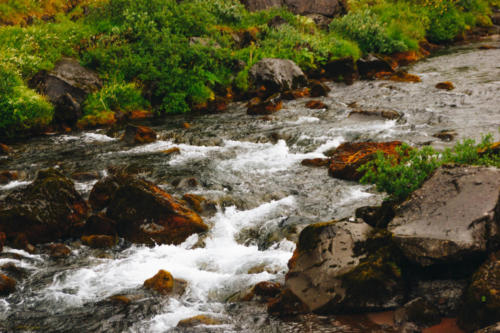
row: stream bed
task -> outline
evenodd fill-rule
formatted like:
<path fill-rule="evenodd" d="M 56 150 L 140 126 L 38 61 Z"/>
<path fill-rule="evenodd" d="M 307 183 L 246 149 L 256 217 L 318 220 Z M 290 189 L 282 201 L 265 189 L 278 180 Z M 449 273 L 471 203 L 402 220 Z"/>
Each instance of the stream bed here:
<path fill-rule="evenodd" d="M 140 146 L 128 146 L 104 130 L 39 137 L 12 146 L 14 154 L 0 159 L 0 169 L 17 171 L 22 179 L 0 186 L 0 201 L 11 189 L 30 184 L 39 169 L 56 166 L 66 175 L 85 172 L 104 177 L 110 168 L 124 169 L 148 179 L 176 197 L 189 193 L 201 195 L 217 203 L 215 213 L 203 219 L 211 227 L 207 237 L 202 240 L 195 234 L 180 245 L 160 245 L 151 247 L 121 243 L 111 250 L 93 250 L 76 241 L 67 243 L 72 250 L 71 256 L 63 260 L 52 259 L 46 254 L 30 254 L 24 251 L 7 248 L 0 255 L 0 266 L 11 262 L 21 268 L 23 277 L 16 292 L 0 300 L 0 332 L 346 332 L 391 331 L 375 324 L 368 326 L 360 320 L 348 320 L 334 317 L 306 316 L 289 320 L 281 320 L 268 316 L 264 305 L 251 302 L 226 302 L 229 298 L 261 281 L 283 282 L 299 231 L 307 224 L 352 217 L 356 208 L 380 203 L 384 197 L 371 186 L 330 178 L 326 168 L 314 168 L 300 165 L 303 159 L 325 157 L 324 153 L 344 142 L 401 140 L 415 146 L 431 144 L 440 149 L 464 138 L 480 139 L 482 134 L 491 133 L 497 142 L 500 138 L 500 40 L 494 36 L 485 42 L 498 48 L 480 51 L 477 44 L 455 47 L 410 66 L 408 70 L 422 78 L 421 83 L 403 83 L 388 81 L 358 81 L 349 86 L 339 83 L 327 83 L 332 90 L 328 96 L 320 98 L 329 109 L 311 110 L 304 106 L 309 98 L 286 102 L 284 108 L 267 119 L 249 116 L 243 103 L 234 103 L 226 113 L 214 115 L 177 115 L 147 123 L 160 134 L 157 142 Z M 142 283 L 161 269 L 169 271 L 173 276 L 187 281 L 187 290 L 182 296 L 169 298 L 149 296 L 140 292 Z M 374 117 L 348 117 L 353 102 L 361 109 L 396 110 L 404 115 L 398 121 Z M 178 321 L 201 314 L 220 319 L 219 325 L 186 329 L 176 328 Z M 130 305 L 123 307 L 109 302 L 112 295 L 138 295 Z M 97 179 L 85 181 L 74 180 L 77 190 L 87 198 Z M 432 136 L 443 130 L 454 130 L 457 136 L 450 143 Z M 449 91 L 436 89 L 435 84 L 442 81 L 452 81 L 456 89 Z M 175 146 L 181 153 L 168 155 L 163 152 Z"/>

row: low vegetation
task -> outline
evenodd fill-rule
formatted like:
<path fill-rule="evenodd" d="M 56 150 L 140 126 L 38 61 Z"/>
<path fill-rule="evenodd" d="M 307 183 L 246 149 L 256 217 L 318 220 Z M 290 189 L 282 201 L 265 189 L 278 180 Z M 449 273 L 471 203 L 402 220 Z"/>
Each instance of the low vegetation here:
<path fill-rule="evenodd" d="M 356 59 L 369 52 L 389 54 L 394 52 L 418 49 L 420 41 L 426 38 L 435 42 L 447 42 L 476 24 L 491 25 L 488 16 L 492 0 L 429 0 L 407 1 L 379 0 L 349 0 L 349 13 L 341 18 L 334 19 L 328 30 L 318 28 L 311 19 L 295 15 L 285 9 L 274 9 L 253 13 L 248 12 L 238 0 L 186 0 L 181 2 L 173 0 L 0 0 L 0 63 L 2 67 L 2 78 L 6 75 L 14 79 L 4 80 L 8 86 L 0 92 L 4 106 L 0 120 L 0 133 L 6 136 L 50 121 L 50 110 L 43 97 L 28 88 L 26 83 L 38 70 L 50 70 L 61 56 L 77 57 L 84 66 L 96 70 L 106 82 L 102 92 L 91 95 L 85 105 L 85 117 L 94 119 L 110 117 L 112 113 L 138 107 L 151 108 L 159 114 L 187 112 L 195 105 L 227 93 L 229 88 L 243 92 L 248 88 L 248 71 L 253 64 L 265 57 L 290 58 L 306 71 L 318 68 L 330 60 L 350 56 Z M 14 105 L 23 110 L 24 117 L 12 117 Z M 273 25 L 267 24 L 278 15 L 281 19 L 280 24 Z"/>
<path fill-rule="evenodd" d="M 362 183 L 372 183 L 376 185 L 377 190 L 385 192 L 389 195 L 390 199 L 403 200 L 422 185 L 425 180 L 440 166 L 444 164 L 457 164 L 491 166 L 500 167 L 500 145 L 493 146 L 492 135 L 485 135 L 479 144 L 472 139 L 466 139 L 456 144 L 453 148 L 449 148 L 442 152 L 437 151 L 430 146 L 426 146 L 420 149 L 414 149 L 405 144 L 398 148 L 398 156 L 387 156 L 382 153 L 378 153 L 375 159 L 362 166 L 359 170 L 365 173 L 361 180 Z"/>

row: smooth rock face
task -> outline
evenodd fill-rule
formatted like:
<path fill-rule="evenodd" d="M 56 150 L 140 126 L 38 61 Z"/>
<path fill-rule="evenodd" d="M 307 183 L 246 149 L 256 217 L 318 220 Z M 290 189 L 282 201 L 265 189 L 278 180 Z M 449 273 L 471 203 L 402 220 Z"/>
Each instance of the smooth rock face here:
<path fill-rule="evenodd" d="M 100 209 L 107 207 L 106 216 L 116 222 L 117 234 L 132 242 L 148 244 L 158 243 L 163 244 L 179 244 L 192 234 L 207 231 L 208 227 L 202 220 L 200 216 L 167 193 L 148 181 L 127 175 L 114 175 L 97 182 L 89 197 L 93 207 Z"/>
<path fill-rule="evenodd" d="M 30 82 L 30 86 L 37 89 L 38 91 L 47 96 L 49 101 L 55 106 L 55 120 L 63 124 L 73 125 L 81 115 L 81 105 L 90 93 L 96 91 L 102 87 L 102 82 L 96 73 L 81 66 L 75 59 L 65 58 L 57 62 L 53 70 L 49 72 L 43 71 L 35 75 Z"/>
<path fill-rule="evenodd" d="M 423 266 L 442 263 L 455 262 L 471 255 L 485 252 L 491 243 L 497 242 L 499 237 L 500 209 L 500 170 L 492 168 L 476 167 L 456 167 L 448 168 L 444 167 L 437 170 L 434 175 L 403 204 L 399 208 L 394 219 L 387 227 L 393 233 L 395 241 L 400 247 L 407 258 Z"/>
<path fill-rule="evenodd" d="M 286 304 L 296 297 L 301 302 L 298 306 L 314 312 L 323 313 L 335 313 L 343 311 L 362 311 L 380 309 L 397 306 L 402 297 L 399 280 L 400 274 L 395 263 L 389 262 L 389 250 L 380 252 L 380 248 L 369 246 L 374 229 L 365 223 L 353 222 L 331 222 L 311 225 L 307 227 L 301 232 L 295 253 L 289 263 L 290 270 L 286 277 L 285 290 L 282 295 L 282 304 L 277 303 L 270 307 L 270 312 L 281 311 L 287 307 Z"/>
<path fill-rule="evenodd" d="M 252 67 L 249 72 L 250 78 L 253 83 L 256 87 L 264 86 L 269 93 L 280 92 L 282 91 L 293 90 L 307 85 L 307 78 L 301 69 L 293 61 L 289 60 L 270 58 L 264 58 L 253 66 Z"/>
<path fill-rule="evenodd" d="M 283 0 L 243 0 L 241 1 L 249 11 L 256 11 L 263 10 L 275 7 L 279 7 L 283 6 Z"/>
<path fill-rule="evenodd" d="M 73 182 L 54 169 L 40 170 L 34 182 L 25 188 L 17 190 L 8 195 L 0 207 L 0 228 L 6 235 L 8 241 L 14 241 L 21 238 L 32 244 L 38 244 L 53 241 L 70 236 L 71 232 L 83 224 L 89 210 L 87 204 L 75 189 Z"/>

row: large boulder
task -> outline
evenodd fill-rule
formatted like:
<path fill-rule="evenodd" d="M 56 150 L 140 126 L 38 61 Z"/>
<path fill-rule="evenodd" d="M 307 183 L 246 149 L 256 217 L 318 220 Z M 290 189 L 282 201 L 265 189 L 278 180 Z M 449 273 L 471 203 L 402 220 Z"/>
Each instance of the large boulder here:
<path fill-rule="evenodd" d="M 49 242 L 71 236 L 74 231 L 82 227 L 89 210 L 87 204 L 76 190 L 72 181 L 53 168 L 37 172 L 37 176 L 33 183 L 26 187 L 10 193 L 0 205 L 0 228 L 6 235 L 8 244 L 16 239 L 26 239 L 28 243 L 35 244 Z"/>
<path fill-rule="evenodd" d="M 377 152 L 382 152 L 386 155 L 392 155 L 397 156 L 396 148 L 400 147 L 402 143 L 398 141 L 392 141 L 390 142 L 368 142 L 344 143 L 337 147 L 331 155 L 331 160 L 329 168 L 329 173 L 331 177 L 347 180 L 359 180 L 364 174 L 357 169 L 364 164 L 372 160 L 376 157 Z"/>
<path fill-rule="evenodd" d="M 101 209 L 107 207 L 106 214 L 109 219 L 116 221 L 117 234 L 132 242 L 148 244 L 158 243 L 163 244 L 179 244 L 192 234 L 207 231 L 208 228 L 199 215 L 185 206 L 179 201 L 155 185 L 145 180 L 131 176 L 119 174 L 108 177 L 98 182 L 93 189 L 89 199 L 94 209 Z"/>
<path fill-rule="evenodd" d="M 423 266 L 437 264 L 457 262 L 486 252 L 489 248 L 497 245 L 499 240 L 500 208 L 500 170 L 495 168 L 475 167 L 465 167 L 443 167 L 437 170 L 432 177 L 405 202 L 397 209 L 395 217 L 388 226 L 401 250 L 407 258 Z"/>
<path fill-rule="evenodd" d="M 253 12 L 256 11 L 268 9 L 270 8 L 281 7 L 283 6 L 283 0 L 241 0 L 241 1 L 249 11 Z"/>
<path fill-rule="evenodd" d="M 299 312 L 335 313 L 349 311 L 366 311 L 386 309 L 394 307 L 401 303 L 404 297 L 405 290 L 398 262 L 398 256 L 388 234 L 376 234 L 373 228 L 363 222 L 331 222 L 310 225 L 301 232 L 295 253 L 289 263 L 290 270 L 286 276 L 285 288 L 278 300 L 270 305 L 269 311 L 274 314 L 283 315 L 288 315 Z"/>
<path fill-rule="evenodd" d="M 494 324 L 500 319 L 500 251 L 480 267 L 477 272 L 473 275 L 472 280 L 464 295 L 464 304 L 461 312 L 459 315 L 459 324 L 468 332 Z"/>
<path fill-rule="evenodd" d="M 297 14 L 303 15 L 312 14 L 319 14 L 324 16 L 331 17 L 339 15 L 344 11 L 344 7 L 342 1 L 336 0 L 317 0 L 313 1 L 309 0 L 284 0 L 285 5 L 293 12 Z"/>
<path fill-rule="evenodd" d="M 270 58 L 264 58 L 254 65 L 252 67 L 249 72 L 251 82 L 252 82 L 255 87 L 264 87 L 268 94 L 269 95 L 276 92 L 281 92 L 289 90 L 293 90 L 307 85 L 307 78 L 299 66 L 290 60 Z"/>
<path fill-rule="evenodd" d="M 54 117 L 57 122 L 73 126 L 82 114 L 81 104 L 85 101 L 87 95 L 101 88 L 102 82 L 96 73 L 81 66 L 76 59 L 64 58 L 56 63 L 53 71 L 42 71 L 36 74 L 30 81 L 30 87 L 35 88 L 41 93 L 46 96 L 51 103 L 55 106 L 55 112 Z"/>

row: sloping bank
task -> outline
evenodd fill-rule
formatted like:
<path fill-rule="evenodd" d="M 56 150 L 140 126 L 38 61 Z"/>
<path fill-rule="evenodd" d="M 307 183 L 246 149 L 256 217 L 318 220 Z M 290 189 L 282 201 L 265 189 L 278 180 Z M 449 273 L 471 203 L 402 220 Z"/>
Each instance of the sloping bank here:
<path fill-rule="evenodd" d="M 212 1 L 190 0 L 179 2 L 171 0 L 136 1 L 126 0 L 92 1 L 73 1 L 71 6 L 62 5 L 42 6 L 37 2 L 26 0 L 21 7 L 4 4 L 0 8 L 0 21 L 7 25 L 0 27 L 0 42 L 3 46 L 0 52 L 1 99 L 0 136 L 5 140 L 52 130 L 69 130 L 79 127 L 107 126 L 117 123 L 170 113 L 197 111 L 222 112 L 229 101 L 254 97 L 260 87 L 253 85 L 249 77 L 250 69 L 263 58 L 291 59 L 312 79 L 333 79 L 350 83 L 359 77 L 370 77 L 359 61 L 369 55 L 368 59 L 375 60 L 371 54 L 390 55 L 389 64 L 382 62 L 383 76 L 395 79 L 416 79 L 403 74 L 395 75 L 391 73 L 398 64 L 403 65 L 428 54 L 432 47 L 426 40 L 435 43 L 448 43 L 476 26 L 488 29 L 496 15 L 490 8 L 496 0 L 397 2 L 339 1 L 335 0 L 318 2 L 292 0 L 260 1 Z M 76 66 L 69 70 L 63 57 L 71 57 L 89 72 L 85 77 L 94 77 L 91 82 L 81 81 L 83 70 Z"/>

